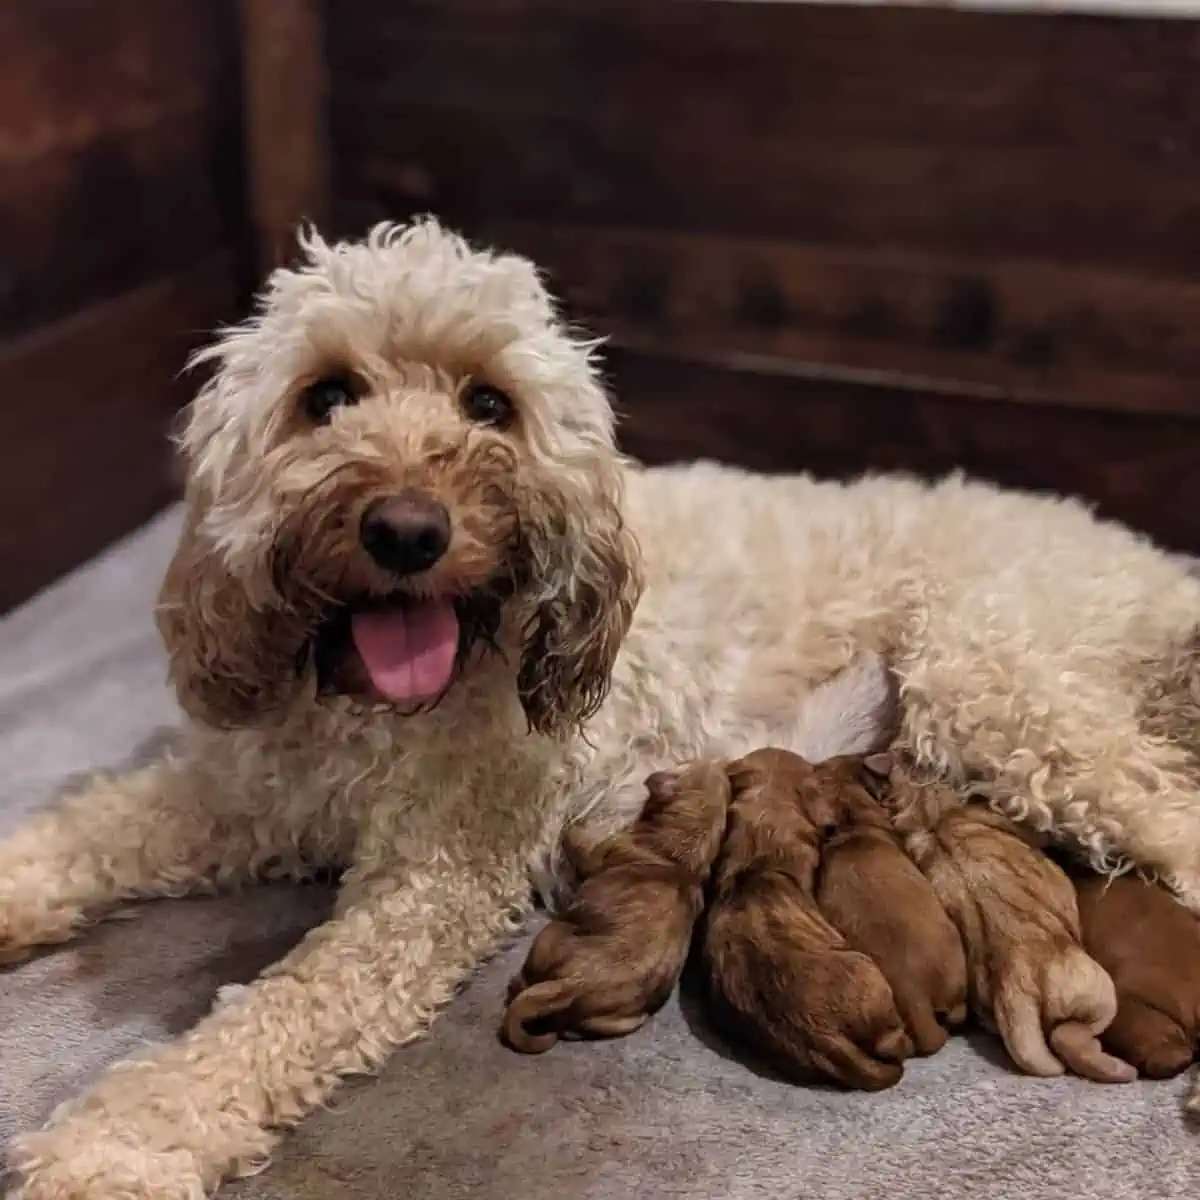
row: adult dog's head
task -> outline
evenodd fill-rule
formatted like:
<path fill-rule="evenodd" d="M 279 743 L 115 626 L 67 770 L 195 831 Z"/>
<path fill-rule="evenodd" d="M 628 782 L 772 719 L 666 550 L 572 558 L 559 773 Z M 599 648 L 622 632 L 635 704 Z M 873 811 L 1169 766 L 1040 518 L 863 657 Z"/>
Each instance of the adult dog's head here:
<path fill-rule="evenodd" d="M 556 733 L 590 716 L 602 699 L 641 586 L 637 546 L 621 522 L 620 461 L 614 450 L 611 409 L 592 366 L 592 345 L 575 339 L 561 325 L 532 265 L 520 258 L 477 251 L 430 219 L 410 225 L 378 227 L 363 242 L 329 245 L 313 234 L 303 240 L 304 263 L 274 273 L 251 320 L 229 331 L 198 357 L 217 369 L 192 405 L 182 441 L 188 476 L 187 526 L 163 588 L 158 617 L 182 703 L 196 720 L 227 729 L 276 719 L 316 682 L 319 691 L 410 712 L 434 703 L 474 668 L 490 644 L 512 652 L 516 687 L 532 727 Z"/>

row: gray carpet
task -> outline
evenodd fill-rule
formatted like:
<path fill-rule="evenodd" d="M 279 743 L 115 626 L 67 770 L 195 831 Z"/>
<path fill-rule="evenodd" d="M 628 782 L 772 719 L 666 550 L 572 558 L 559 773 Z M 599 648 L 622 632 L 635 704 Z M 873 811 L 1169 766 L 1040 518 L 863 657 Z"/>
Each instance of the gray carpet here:
<path fill-rule="evenodd" d="M 523 952 L 517 946 L 462 994 L 428 1040 L 399 1054 L 381 1080 L 348 1086 L 333 1110 L 318 1114 L 287 1140 L 271 1171 L 226 1193 L 247 1200 L 458 1200 L 563 1200 L 825 1198 L 1048 1200 L 1076 1197 L 1149 1200 L 1193 1194 L 1200 1167 L 1200 1131 L 1190 1132 L 1181 1115 L 1182 1081 L 1108 1089 L 1071 1080 L 1035 1081 L 1011 1075 L 988 1040 L 957 1040 L 938 1058 L 912 1066 L 899 1088 L 874 1097 L 776 1083 L 736 1061 L 704 1030 L 686 996 L 633 1038 L 602 1044 L 567 1044 L 536 1060 L 507 1053 L 494 1038 L 503 985 Z M 323 915 L 330 897 L 319 887 L 265 889 L 243 897 L 147 905 L 131 920 L 105 925 L 77 944 L 0 975 L 0 1140 L 37 1121 L 110 1061 L 144 1042 L 180 1031 L 206 1010 L 220 984 L 248 980 Z M 175 719 L 149 609 L 177 524 L 170 514 L 0 624 L 0 833 L 80 773 L 153 754 Z"/>

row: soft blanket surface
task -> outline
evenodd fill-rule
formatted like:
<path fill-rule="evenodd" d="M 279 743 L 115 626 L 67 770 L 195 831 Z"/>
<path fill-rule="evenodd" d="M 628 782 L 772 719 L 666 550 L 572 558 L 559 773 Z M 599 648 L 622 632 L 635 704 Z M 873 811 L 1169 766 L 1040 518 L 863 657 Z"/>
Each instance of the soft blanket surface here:
<path fill-rule="evenodd" d="M 898 1088 L 875 1097 L 793 1088 L 737 1063 L 707 1031 L 686 995 L 632 1038 L 606 1043 L 561 1045 L 542 1058 L 522 1058 L 503 1049 L 494 1037 L 506 981 L 524 954 L 523 943 L 484 970 L 439 1021 L 430 1039 L 398 1053 L 382 1079 L 347 1085 L 334 1108 L 309 1120 L 284 1143 L 270 1171 L 221 1193 L 246 1200 L 457 1200 L 563 1200 L 823 1198 L 1053 1200 L 1070 1197 L 1140 1200 L 1192 1195 L 1200 1162 L 1200 1133 L 1181 1116 L 1182 1081 L 1108 1088 L 1073 1080 L 1033 1080 L 1012 1075 L 991 1039 L 957 1039 L 936 1059 L 912 1064 Z M 265 888 L 237 897 L 155 903 L 19 968 L 0 972 L 0 1140 L 41 1120 L 111 1060 L 185 1028 L 207 1010 L 219 986 L 247 981 L 288 947 L 329 908 L 330 892 L 310 886 Z M 0 624 L 0 834 L 90 769 L 120 766 L 160 751 L 177 719 L 151 617 L 153 597 L 179 526 L 171 512 Z"/>

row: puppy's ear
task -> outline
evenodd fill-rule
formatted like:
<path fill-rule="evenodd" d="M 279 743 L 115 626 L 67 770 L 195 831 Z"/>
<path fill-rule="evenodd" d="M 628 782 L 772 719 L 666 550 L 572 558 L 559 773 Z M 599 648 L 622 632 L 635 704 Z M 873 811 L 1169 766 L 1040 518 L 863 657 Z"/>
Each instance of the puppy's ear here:
<path fill-rule="evenodd" d="M 678 772 L 666 771 L 659 771 L 651 774 L 645 781 L 646 787 L 651 796 L 657 799 L 668 799 L 673 797 L 678 793 L 680 778 Z"/>
<path fill-rule="evenodd" d="M 896 764 L 895 756 L 890 752 L 881 752 L 866 756 L 862 763 L 867 773 L 882 780 L 888 780 Z"/>
<path fill-rule="evenodd" d="M 615 478 L 610 486 L 591 489 L 585 498 L 572 500 L 560 495 L 546 501 L 536 515 L 531 567 L 535 584 L 542 583 L 546 589 L 526 632 L 518 679 L 519 696 L 530 725 L 540 733 L 555 735 L 583 722 L 598 710 L 610 687 L 612 668 L 641 593 L 642 577 L 639 546 L 623 521 L 616 496 Z"/>
<path fill-rule="evenodd" d="M 287 612 L 265 596 L 256 596 L 230 574 L 219 551 L 201 532 L 200 506 L 193 500 L 177 550 L 167 570 L 156 610 L 156 621 L 170 659 L 169 672 L 183 710 L 200 723 L 225 729 L 255 725 L 285 709 L 298 687 L 309 630 L 298 611 Z"/>

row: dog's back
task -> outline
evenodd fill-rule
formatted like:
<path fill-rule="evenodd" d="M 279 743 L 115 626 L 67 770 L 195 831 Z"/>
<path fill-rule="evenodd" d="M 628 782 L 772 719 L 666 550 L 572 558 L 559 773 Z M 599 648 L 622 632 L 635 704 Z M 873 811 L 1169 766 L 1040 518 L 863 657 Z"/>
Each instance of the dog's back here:
<path fill-rule="evenodd" d="M 612 1037 L 631 1032 L 666 1002 L 684 966 L 694 925 L 703 907 L 703 890 L 725 829 L 730 792 L 726 771 L 714 764 L 698 763 L 678 772 L 660 773 L 647 779 L 647 798 L 640 818 L 628 829 L 594 847 L 572 842 L 567 850 L 582 881 L 567 910 L 537 935 L 520 975 L 513 982 L 502 1031 L 506 1041 L 515 1048 L 533 1054 L 549 1048 L 565 1031 Z"/>
<path fill-rule="evenodd" d="M 964 939 L 971 1004 L 981 1021 L 999 1032 L 1013 1060 L 1027 1073 L 1042 1076 L 1061 1075 L 1064 1064 L 1076 1074 L 1101 1082 L 1126 1082 L 1136 1074 L 1128 1065 L 1103 1052 L 1097 1037 L 1116 1016 L 1116 993 L 1109 975 L 1083 950 L 1074 890 L 1065 874 L 1035 845 L 1035 836 L 981 804 L 945 804 L 935 829 L 908 839 L 908 845 Z"/>
<path fill-rule="evenodd" d="M 1117 991 L 1118 1016 L 1101 1037 L 1106 1048 L 1152 1079 L 1175 1076 L 1191 1063 L 1200 1033 L 1200 922 L 1162 887 L 1130 875 L 1110 879 L 1096 876 L 1075 879 L 1084 947 L 1111 976 Z"/>
<path fill-rule="evenodd" d="M 743 874 L 723 902 L 713 908 L 706 925 L 703 947 L 711 1015 L 722 1030 L 750 1046 L 785 1077 L 802 1081 L 821 1075 L 853 1088 L 878 1091 L 898 1082 L 911 1049 L 885 980 L 865 957 L 849 950 L 812 906 L 799 902 L 791 879 L 769 872 Z M 847 971 L 846 959 L 858 959 L 856 975 Z"/>
<path fill-rule="evenodd" d="M 795 1079 L 823 1075 L 851 1087 L 876 1090 L 898 1082 L 911 1047 L 886 982 L 869 958 L 850 949 L 817 908 L 813 892 L 822 836 L 836 822 L 836 789 L 814 775 L 810 765 L 783 751 L 763 749 L 731 766 L 734 794 L 726 839 L 714 871 L 713 898 L 703 934 L 703 957 L 713 1015 L 726 1032 L 758 1049 L 780 1072 Z"/>
<path fill-rule="evenodd" d="M 817 898 L 822 912 L 852 947 L 868 955 L 877 964 L 890 985 L 900 1013 L 918 1054 L 929 1055 L 942 1048 L 948 1037 L 948 1027 L 962 1023 L 966 1017 L 967 978 L 963 946 L 958 931 L 938 899 L 933 887 L 905 852 L 886 815 L 857 778 L 847 779 L 843 795 L 848 823 L 827 843 L 821 857 Z"/>
<path fill-rule="evenodd" d="M 722 764 L 705 760 L 691 764 L 679 770 L 655 772 L 646 779 L 647 795 L 640 814 L 631 826 L 591 848 L 578 831 L 566 834 L 565 849 L 576 876 L 584 881 L 607 871 L 629 867 L 659 866 L 675 872 L 688 885 L 703 885 L 708 878 L 725 833 L 731 792 L 730 776 Z"/>

